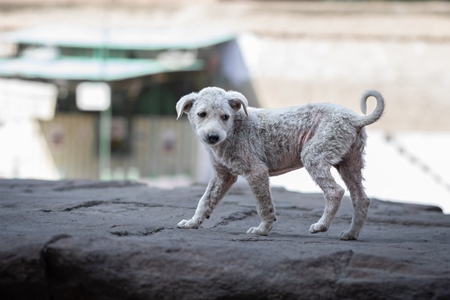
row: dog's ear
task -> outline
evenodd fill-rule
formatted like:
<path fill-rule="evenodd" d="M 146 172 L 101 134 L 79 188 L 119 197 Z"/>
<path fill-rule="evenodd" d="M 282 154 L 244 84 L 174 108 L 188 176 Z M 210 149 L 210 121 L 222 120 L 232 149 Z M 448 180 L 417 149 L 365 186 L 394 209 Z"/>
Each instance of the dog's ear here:
<path fill-rule="evenodd" d="M 234 91 L 228 91 L 227 94 L 228 101 L 233 110 L 238 111 L 241 107 L 243 108 L 246 115 L 248 116 L 247 108 L 248 106 L 248 102 L 244 95 L 241 94 L 241 93 Z"/>
<path fill-rule="evenodd" d="M 196 93 L 191 93 L 189 94 L 184 96 L 177 102 L 176 106 L 177 116 L 177 120 L 180 118 L 183 113 L 188 113 L 192 107 L 194 102 L 197 98 L 198 94 Z"/>

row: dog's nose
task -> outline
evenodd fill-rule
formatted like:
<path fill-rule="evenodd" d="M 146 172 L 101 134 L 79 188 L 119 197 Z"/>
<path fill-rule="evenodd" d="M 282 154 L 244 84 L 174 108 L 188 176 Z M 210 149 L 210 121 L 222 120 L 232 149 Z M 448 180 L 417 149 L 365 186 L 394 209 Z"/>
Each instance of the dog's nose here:
<path fill-rule="evenodd" d="M 207 142 L 211 144 L 214 144 L 219 141 L 219 137 L 220 138 L 218 134 L 212 133 L 214 134 L 208 134 L 207 138 Z"/>

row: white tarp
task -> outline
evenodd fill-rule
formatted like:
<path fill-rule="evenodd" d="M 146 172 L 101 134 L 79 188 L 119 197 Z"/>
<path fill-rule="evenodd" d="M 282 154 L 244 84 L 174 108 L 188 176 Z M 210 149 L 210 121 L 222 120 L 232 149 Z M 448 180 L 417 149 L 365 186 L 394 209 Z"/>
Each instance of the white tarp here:
<path fill-rule="evenodd" d="M 17 119 L 30 119 L 51 120 L 54 116 L 58 90 L 54 84 L 14 79 L 0 79 L 0 120 Z"/>
<path fill-rule="evenodd" d="M 60 179 L 60 174 L 40 128 L 39 124 L 36 120 L 28 119 L 15 119 L 2 124 L 0 127 L 0 140 L 2 143 L 2 147 L 0 147 L 0 178 L 28 178 L 50 180 L 56 180 Z"/>

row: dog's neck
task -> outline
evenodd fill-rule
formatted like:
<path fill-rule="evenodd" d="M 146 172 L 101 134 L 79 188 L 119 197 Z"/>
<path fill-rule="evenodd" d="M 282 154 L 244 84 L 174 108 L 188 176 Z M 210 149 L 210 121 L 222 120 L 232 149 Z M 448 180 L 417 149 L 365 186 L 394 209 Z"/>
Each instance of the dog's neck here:
<path fill-rule="evenodd" d="M 218 164 L 228 169 L 232 174 L 237 175 L 242 175 L 248 172 L 250 168 L 251 163 L 249 159 L 246 155 L 242 155 L 243 149 L 238 147 L 244 143 L 240 139 L 248 139 L 245 132 L 245 126 L 240 126 L 243 124 L 235 124 L 236 125 L 228 132 L 227 137 L 224 141 L 217 145 L 207 145 L 209 150 L 211 159 L 214 164 Z M 245 119 L 241 119 L 237 122 L 245 122 Z"/>

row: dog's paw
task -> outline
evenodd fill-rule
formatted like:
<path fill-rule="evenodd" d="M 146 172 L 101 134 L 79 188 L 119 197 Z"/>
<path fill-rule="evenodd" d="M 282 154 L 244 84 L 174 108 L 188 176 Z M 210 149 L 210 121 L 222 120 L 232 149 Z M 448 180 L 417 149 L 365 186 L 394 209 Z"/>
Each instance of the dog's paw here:
<path fill-rule="evenodd" d="M 313 234 L 321 232 L 326 232 L 328 229 L 329 228 L 325 225 L 318 222 L 319 223 L 312 224 L 310 227 L 309 231 Z"/>
<path fill-rule="evenodd" d="M 340 236 L 340 239 L 343 240 L 357 240 L 358 236 L 354 234 L 349 231 L 343 231 Z"/>
<path fill-rule="evenodd" d="M 269 234 L 273 226 L 262 223 L 257 227 L 251 227 L 247 232 L 247 234 L 254 234 L 264 236 L 270 235 Z"/>
<path fill-rule="evenodd" d="M 191 219 L 189 220 L 184 220 L 180 221 L 177 225 L 178 228 L 189 229 L 198 229 L 200 225 L 200 222 L 196 222 L 195 220 Z"/>
<path fill-rule="evenodd" d="M 247 234 L 254 234 L 264 236 L 266 236 L 270 233 L 266 230 L 263 230 L 258 227 L 251 227 L 247 232 Z"/>

